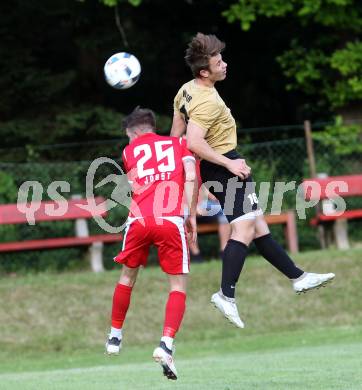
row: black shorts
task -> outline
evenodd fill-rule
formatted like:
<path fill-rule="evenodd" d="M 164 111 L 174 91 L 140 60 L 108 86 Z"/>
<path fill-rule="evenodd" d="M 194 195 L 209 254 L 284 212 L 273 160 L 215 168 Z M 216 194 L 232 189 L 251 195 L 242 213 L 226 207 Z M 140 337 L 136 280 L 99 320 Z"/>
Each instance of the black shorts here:
<path fill-rule="evenodd" d="M 258 207 L 258 199 L 255 190 L 255 183 L 252 179 L 251 176 L 244 180 L 233 174 L 223 166 L 215 164 L 203 159 L 200 164 L 200 169 L 202 181 L 208 190 L 218 199 L 226 217 L 230 223 L 240 219 L 254 219 L 256 214 L 261 214 L 261 211 Z M 223 155 L 230 159 L 238 159 L 243 158 L 234 150 L 232 150 Z"/>

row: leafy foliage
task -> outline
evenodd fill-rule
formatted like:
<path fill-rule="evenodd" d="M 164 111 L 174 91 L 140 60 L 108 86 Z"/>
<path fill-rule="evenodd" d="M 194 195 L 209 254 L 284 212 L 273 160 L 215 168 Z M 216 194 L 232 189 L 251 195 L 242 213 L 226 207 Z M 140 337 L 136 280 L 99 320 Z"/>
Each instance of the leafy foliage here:
<path fill-rule="evenodd" d="M 323 78 L 328 62 L 327 56 L 320 49 L 313 49 L 309 50 L 299 45 L 297 40 L 295 38 L 291 43 L 291 49 L 287 51 L 282 55 L 277 58 L 285 74 L 291 82 L 286 86 L 288 90 L 302 88 L 306 93 L 311 94 L 316 93 L 323 85 Z"/>
<path fill-rule="evenodd" d="M 17 198 L 17 187 L 11 175 L 8 174 L 2 171 L 0 171 L 0 204 L 13 203 L 15 203 Z"/>
<path fill-rule="evenodd" d="M 142 0 L 100 0 L 104 5 L 112 7 L 117 5 L 118 3 L 127 2 L 132 5 L 136 7 L 140 5 L 142 2 Z"/>
<path fill-rule="evenodd" d="M 8 144 L 10 144 L 9 140 L 13 139 L 14 144 L 11 146 L 26 146 L 30 153 L 33 148 L 29 145 L 45 144 L 43 136 L 46 133 L 46 143 L 51 144 L 69 142 L 73 140 L 82 138 L 88 140 L 104 139 L 121 137 L 120 123 L 122 115 L 114 110 L 98 105 L 90 105 L 84 104 L 76 107 L 66 105 L 62 107 L 58 106 L 54 112 L 44 113 L 33 120 L 17 118 L 1 123 L 1 130 L 2 136 L 8 139 Z M 16 160 L 25 156 L 16 155 Z M 14 153 L 18 154 L 15 149 Z M 4 151 L 4 153 L 12 151 Z"/>
<path fill-rule="evenodd" d="M 343 78 L 342 80 L 338 80 L 332 88 L 327 88 L 326 92 L 329 99 L 336 106 L 343 106 L 350 100 L 357 100 L 362 99 L 362 42 L 358 41 L 353 42 L 348 42 L 344 48 L 336 51 L 330 56 L 330 64 L 331 68 L 336 70 Z"/>
<path fill-rule="evenodd" d="M 324 132 L 314 133 L 313 135 L 314 139 L 320 141 L 323 145 L 331 147 L 331 151 L 338 156 L 346 156 L 354 154 L 360 155 L 362 152 L 362 128 L 361 124 L 348 124 L 344 123 L 342 117 L 338 116 L 336 119 L 334 124 L 327 126 Z"/>
<path fill-rule="evenodd" d="M 240 0 L 223 13 L 229 22 L 239 21 L 243 30 L 249 30 L 254 22 L 262 17 L 295 18 L 300 28 L 300 34 L 291 41 L 290 49 L 281 54 L 277 59 L 289 81 L 286 88 L 300 90 L 309 95 L 317 95 L 332 108 L 342 107 L 362 98 L 362 44 L 356 37 L 362 33 L 362 3 L 357 0 L 247 0 Z"/>
<path fill-rule="evenodd" d="M 261 0 L 240 0 L 236 3 L 231 5 L 229 9 L 223 12 L 223 15 L 227 18 L 228 22 L 233 23 L 231 22 L 239 21 L 242 29 L 246 31 L 250 29 L 252 23 L 256 21 L 258 16 L 263 15 L 269 17 L 278 17 L 285 16 L 289 12 L 293 10 L 293 6 L 292 2 L 288 1 L 278 0 L 269 0 L 265 1 Z"/>

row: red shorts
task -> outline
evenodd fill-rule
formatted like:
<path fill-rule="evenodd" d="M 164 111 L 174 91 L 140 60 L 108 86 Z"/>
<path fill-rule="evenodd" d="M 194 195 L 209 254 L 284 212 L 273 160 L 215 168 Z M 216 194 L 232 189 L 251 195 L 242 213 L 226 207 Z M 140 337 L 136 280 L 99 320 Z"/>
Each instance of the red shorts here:
<path fill-rule="evenodd" d="M 147 217 L 140 219 L 129 219 L 126 225 L 124 235 L 122 251 L 113 259 L 117 262 L 124 264 L 130 268 L 134 268 L 146 265 L 150 246 L 155 245 L 158 251 L 159 262 L 163 271 L 168 274 L 185 274 L 189 272 L 189 254 L 183 218 L 174 216 L 172 217 L 163 217 L 161 218 Z"/>

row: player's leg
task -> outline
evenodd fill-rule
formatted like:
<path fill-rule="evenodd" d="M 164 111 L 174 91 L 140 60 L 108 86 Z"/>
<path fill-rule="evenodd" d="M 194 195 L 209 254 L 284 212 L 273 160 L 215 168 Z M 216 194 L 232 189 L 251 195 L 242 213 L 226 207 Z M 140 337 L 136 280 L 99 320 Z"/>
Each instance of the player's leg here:
<path fill-rule="evenodd" d="M 312 289 L 324 286 L 336 276 L 332 273 L 322 274 L 308 273 L 297 267 L 284 249 L 275 241 L 270 233 L 268 226 L 263 215 L 256 216 L 255 237 L 254 242 L 259 252 L 263 257 L 288 278 L 292 280 L 294 290 L 298 293 L 305 292 Z"/>
<path fill-rule="evenodd" d="M 227 243 L 223 253 L 221 287 L 220 291 L 212 295 L 211 301 L 230 322 L 240 328 L 244 328 L 244 324 L 239 315 L 235 300 L 235 289 L 241 272 L 243 268 L 248 251 L 248 247 L 254 236 L 255 232 L 255 219 L 253 215 L 246 215 L 242 218 L 236 219 L 230 223 L 231 229 L 231 236 Z"/>
<path fill-rule="evenodd" d="M 243 328 L 244 325 L 239 316 L 235 301 L 235 288 L 244 264 L 248 251 L 248 246 L 254 237 L 255 231 L 255 217 L 254 212 L 257 207 L 254 197 L 253 184 L 252 179 L 242 180 L 234 175 L 225 168 L 203 160 L 200 166 L 203 183 L 218 200 L 225 215 L 231 226 L 231 236 L 228 240 L 223 253 L 222 260 L 222 270 L 221 287 L 220 291 L 212 295 L 211 301 L 221 312 L 228 320 L 238 327 Z M 238 154 L 234 151 L 224 155 L 229 158 L 239 158 Z M 253 194 L 249 199 L 248 194 Z"/>
<path fill-rule="evenodd" d="M 218 223 L 218 232 L 219 240 L 220 256 L 222 259 L 223 253 L 231 234 L 231 227 L 227 219 L 222 210 L 219 202 L 218 202 L 215 197 L 215 200 L 210 200 L 209 199 L 208 204 L 211 210 L 213 211 Z M 214 209 L 216 211 L 216 215 L 214 211 Z"/>
<path fill-rule="evenodd" d="M 162 336 L 160 341 L 160 345 L 153 351 L 153 357 L 156 362 L 160 363 L 167 378 L 175 380 L 177 379 L 177 372 L 174 361 L 173 354 L 173 343 L 176 335 L 181 325 L 184 316 L 186 305 L 186 288 L 187 274 L 181 274 L 179 275 L 168 275 L 170 286 L 170 290 L 165 310 L 165 316 Z"/>
<path fill-rule="evenodd" d="M 133 287 L 137 278 L 139 267 L 135 268 L 130 268 L 123 264 L 120 278 L 114 290 L 112 305 L 111 324 L 111 328 L 106 345 L 106 352 L 110 355 L 118 355 L 121 348 L 123 324 L 125 320 L 129 306 Z"/>
<path fill-rule="evenodd" d="M 255 218 L 251 217 L 251 218 L 242 219 L 231 221 L 230 225 L 231 227 L 231 235 L 224 250 L 223 259 L 223 271 L 221 287 L 224 295 L 234 298 L 235 294 L 235 286 L 238 280 L 243 267 L 248 250 L 248 248 L 255 234 Z"/>
<path fill-rule="evenodd" d="M 164 375 L 168 378 L 173 380 L 177 379 L 177 373 L 174 361 L 173 352 L 173 345 L 174 339 L 180 327 L 184 315 L 186 304 L 186 293 L 187 275 L 189 271 L 189 255 L 183 218 L 177 217 L 170 217 L 163 220 L 164 223 L 158 228 L 154 242 L 158 250 L 159 259 L 161 268 L 168 276 L 170 289 L 166 305 L 164 323 L 162 335 L 159 346 L 154 350 L 153 355 L 154 360 L 162 366 Z"/>
<path fill-rule="evenodd" d="M 220 246 L 220 254 L 222 257 L 223 253 L 231 234 L 231 227 L 227 221 L 225 222 L 219 222 L 218 229 L 219 240 Z"/>
<path fill-rule="evenodd" d="M 111 330 L 106 343 L 106 353 L 110 355 L 114 355 L 118 354 L 121 348 L 122 340 L 122 329 L 129 306 L 133 287 L 137 277 L 139 266 L 146 265 L 150 244 L 149 229 L 147 220 L 135 220 L 128 222 L 124 234 L 122 250 L 114 259 L 118 263 L 123 264 L 120 278 L 114 290 L 112 305 Z"/>
<path fill-rule="evenodd" d="M 172 350 L 174 338 L 181 324 L 184 315 L 186 304 L 186 292 L 187 274 L 173 275 L 168 274 L 168 277 L 170 286 L 170 290 L 165 310 L 165 316 L 163 330 L 163 334 L 160 342 L 164 342 L 166 346 L 169 350 Z"/>
<path fill-rule="evenodd" d="M 276 268 L 282 273 L 290 279 L 296 279 L 303 275 L 304 271 L 297 267 L 287 253 L 273 238 L 270 232 L 267 224 L 263 215 L 256 216 L 255 233 L 254 243 L 257 249 L 262 256 Z"/>

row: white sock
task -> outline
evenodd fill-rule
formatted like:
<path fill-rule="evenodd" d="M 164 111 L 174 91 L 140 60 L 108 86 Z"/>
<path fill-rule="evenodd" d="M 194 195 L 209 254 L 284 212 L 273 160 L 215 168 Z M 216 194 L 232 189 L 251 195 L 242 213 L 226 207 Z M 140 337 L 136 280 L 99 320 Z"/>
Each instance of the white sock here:
<path fill-rule="evenodd" d="M 291 280 L 294 282 L 297 282 L 303 280 L 308 274 L 309 273 L 305 272 L 299 277 Z"/>
<path fill-rule="evenodd" d="M 111 327 L 111 331 L 109 335 L 109 338 L 111 338 L 115 337 L 119 339 L 120 341 L 122 338 L 122 329 L 116 329 L 118 328 Z"/>
<path fill-rule="evenodd" d="M 161 339 L 161 341 L 163 341 L 168 349 L 171 350 L 172 350 L 173 344 L 174 339 L 170 337 L 166 336 L 162 336 Z"/>

